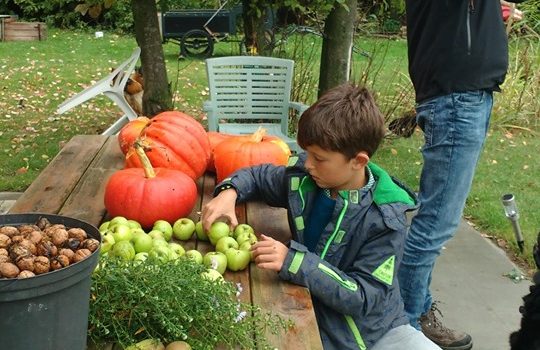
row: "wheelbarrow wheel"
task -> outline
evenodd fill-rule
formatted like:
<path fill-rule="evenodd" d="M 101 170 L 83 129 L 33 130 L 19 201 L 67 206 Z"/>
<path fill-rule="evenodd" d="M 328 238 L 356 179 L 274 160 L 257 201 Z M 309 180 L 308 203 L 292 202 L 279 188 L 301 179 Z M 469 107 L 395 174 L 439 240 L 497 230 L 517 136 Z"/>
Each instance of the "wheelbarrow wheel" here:
<path fill-rule="evenodd" d="M 208 57 L 212 55 L 214 47 L 214 43 L 212 37 L 206 32 L 202 30 L 195 29 L 187 32 L 182 38 L 180 47 L 181 55 L 185 56 L 196 57 Z"/>

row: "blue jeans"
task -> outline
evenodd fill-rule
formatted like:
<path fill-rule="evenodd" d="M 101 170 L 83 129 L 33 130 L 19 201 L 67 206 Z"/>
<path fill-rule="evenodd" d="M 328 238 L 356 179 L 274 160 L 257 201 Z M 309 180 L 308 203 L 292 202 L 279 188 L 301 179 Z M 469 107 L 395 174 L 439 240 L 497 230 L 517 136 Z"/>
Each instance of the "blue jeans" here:
<path fill-rule="evenodd" d="M 470 190 L 474 173 L 487 133 L 493 103 L 492 92 L 482 90 L 450 94 L 434 98 L 418 104 L 416 108 L 418 125 L 424 132 L 425 141 L 422 152 L 424 162 L 420 180 L 419 196 L 420 206 L 418 212 L 413 219 L 406 239 L 403 259 L 398 272 L 398 277 L 406 312 L 413 327 L 420 329 L 418 318 L 430 310 L 432 299 L 429 289 L 434 264 L 444 244 L 453 237 L 460 222 L 466 199 Z"/>

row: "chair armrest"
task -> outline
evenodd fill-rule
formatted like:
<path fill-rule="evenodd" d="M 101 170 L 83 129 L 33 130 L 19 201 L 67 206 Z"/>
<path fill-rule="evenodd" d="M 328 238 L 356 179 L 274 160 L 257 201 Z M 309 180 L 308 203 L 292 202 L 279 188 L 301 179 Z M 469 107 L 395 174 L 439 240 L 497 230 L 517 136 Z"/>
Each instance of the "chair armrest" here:
<path fill-rule="evenodd" d="M 212 103 L 210 100 L 205 100 L 207 101 L 203 101 L 203 111 L 208 112 L 209 112 L 213 110 Z"/>
<path fill-rule="evenodd" d="M 300 115 L 307 109 L 310 107 L 304 104 L 303 103 L 290 101 L 289 104 L 289 108 L 295 109 L 298 113 Z"/>

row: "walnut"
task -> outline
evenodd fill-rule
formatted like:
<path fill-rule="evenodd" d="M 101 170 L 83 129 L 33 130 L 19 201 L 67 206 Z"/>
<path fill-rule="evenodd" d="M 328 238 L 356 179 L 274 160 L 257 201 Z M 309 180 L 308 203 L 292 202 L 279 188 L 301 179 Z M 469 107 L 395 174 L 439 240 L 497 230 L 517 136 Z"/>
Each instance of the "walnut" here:
<path fill-rule="evenodd" d="M 26 257 L 20 257 L 16 262 L 17 267 L 21 270 L 25 270 L 32 271 L 34 270 L 34 259 L 36 259 L 32 256 L 28 256 Z"/>
<path fill-rule="evenodd" d="M 17 228 L 13 226 L 2 226 L 4 227 L 0 227 L 0 234 L 4 234 L 8 236 L 9 237 L 20 234 Z"/>
<path fill-rule="evenodd" d="M 91 255 L 91 251 L 87 249 L 81 249 L 77 251 L 76 251 L 73 259 L 75 263 L 83 260 L 89 256 Z"/>
<path fill-rule="evenodd" d="M 6 248 L 10 245 L 12 241 L 10 237 L 4 234 L 0 234 L 0 248 Z"/>
<path fill-rule="evenodd" d="M 81 244 L 81 248 L 85 248 L 93 252 L 99 247 L 100 243 L 98 240 L 92 238 L 84 240 Z"/>
<path fill-rule="evenodd" d="M 0 263 L 11 262 L 10 258 L 9 257 L 9 256 L 4 255 L 0 255 Z"/>
<path fill-rule="evenodd" d="M 34 273 L 37 275 L 49 272 L 50 266 L 50 262 L 48 258 L 43 256 L 39 256 L 34 259 Z"/>
<path fill-rule="evenodd" d="M 23 257 L 30 256 L 32 255 L 31 251 L 20 243 L 16 243 L 11 245 L 9 249 L 10 257 L 12 261 L 17 261 L 18 258 Z"/>
<path fill-rule="evenodd" d="M 32 254 L 36 254 L 37 252 L 37 247 L 31 240 L 25 239 L 17 243 L 24 247 L 28 249 Z"/>
<path fill-rule="evenodd" d="M 21 235 L 25 235 L 30 232 L 38 230 L 38 231 L 40 230 L 38 226 L 34 225 L 22 225 L 18 227 L 19 232 Z"/>
<path fill-rule="evenodd" d="M 75 250 L 79 248 L 81 241 L 76 238 L 69 238 L 65 246 L 70 249 Z"/>
<path fill-rule="evenodd" d="M 51 259 L 51 263 L 50 265 L 52 270 L 56 270 L 69 266 L 70 261 L 68 257 L 64 255 L 59 255 Z"/>
<path fill-rule="evenodd" d="M 73 262 L 73 260 L 75 253 L 74 251 L 68 248 L 61 248 L 58 253 L 59 255 L 63 255 L 67 257 L 71 261 L 69 262 Z"/>
<path fill-rule="evenodd" d="M 57 229 L 53 231 L 50 235 L 52 242 L 58 247 L 62 247 L 68 239 L 68 233 L 66 230 L 62 229 Z"/>
<path fill-rule="evenodd" d="M 67 228 L 62 224 L 54 224 L 44 229 L 43 231 L 45 234 L 50 235 L 50 234 L 58 229 L 62 229 L 64 230 Z"/>
<path fill-rule="evenodd" d="M 88 237 L 86 232 L 83 229 L 79 228 L 72 228 L 68 230 L 69 238 L 75 238 L 82 242 L 83 241 Z"/>
<path fill-rule="evenodd" d="M 25 278 L 34 277 L 35 275 L 32 271 L 24 270 L 22 271 L 21 271 L 17 277 L 20 278 Z"/>
<path fill-rule="evenodd" d="M 42 240 L 37 246 L 37 255 L 43 256 L 50 257 L 56 256 L 58 252 L 58 248 L 50 241 Z"/>
<path fill-rule="evenodd" d="M 24 236 L 19 234 L 20 235 L 15 235 L 11 237 L 12 243 L 16 243 L 20 242 L 25 239 Z"/>
<path fill-rule="evenodd" d="M 12 263 L 6 262 L 0 264 L 0 276 L 2 276 L 8 278 L 12 278 L 16 277 L 19 273 L 20 271 L 18 267 L 14 264 Z"/>
<path fill-rule="evenodd" d="M 0 248 L 0 256 L 4 256 L 3 255 L 7 256 L 9 255 L 8 250 L 4 248 Z"/>
<path fill-rule="evenodd" d="M 51 225 L 50 221 L 46 218 L 41 217 L 38 221 L 37 224 L 40 230 L 44 230 Z"/>
<path fill-rule="evenodd" d="M 39 243 L 42 240 L 43 236 L 41 232 L 39 231 L 32 231 L 26 235 L 26 238 L 31 241 L 35 244 Z"/>

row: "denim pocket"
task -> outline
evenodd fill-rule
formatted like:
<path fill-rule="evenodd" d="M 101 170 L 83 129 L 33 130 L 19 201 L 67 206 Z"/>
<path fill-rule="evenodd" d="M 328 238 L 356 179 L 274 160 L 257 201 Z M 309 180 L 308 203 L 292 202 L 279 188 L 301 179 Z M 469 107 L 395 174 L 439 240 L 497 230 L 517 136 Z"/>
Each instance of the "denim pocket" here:
<path fill-rule="evenodd" d="M 477 90 L 475 91 L 469 91 L 465 92 L 453 93 L 453 97 L 455 102 L 460 104 L 473 105 L 478 105 L 484 102 L 485 91 L 481 90 Z"/>

